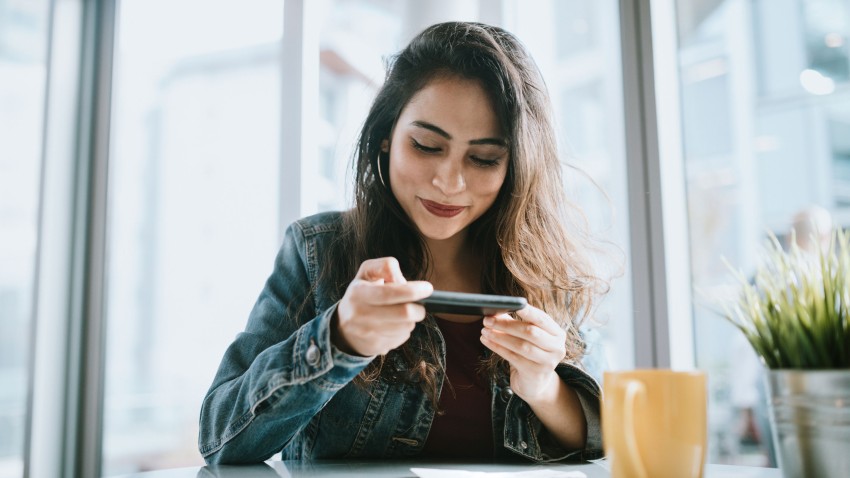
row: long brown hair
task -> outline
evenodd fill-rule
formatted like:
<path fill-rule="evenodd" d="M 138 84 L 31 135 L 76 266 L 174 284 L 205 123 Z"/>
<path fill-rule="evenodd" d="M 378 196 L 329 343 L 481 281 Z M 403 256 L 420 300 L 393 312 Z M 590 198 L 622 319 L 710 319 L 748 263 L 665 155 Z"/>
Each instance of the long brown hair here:
<path fill-rule="evenodd" d="M 566 198 L 548 92 L 536 64 L 520 42 L 504 29 L 477 23 L 453 22 L 432 25 L 413 39 L 407 47 L 389 61 L 386 80 L 375 99 L 361 131 L 354 159 L 354 208 L 345 213 L 342 228 L 323 267 L 322 277 L 340 299 L 364 259 L 392 256 L 399 260 L 403 274 L 410 280 L 424 279 L 431 259 L 427 247 L 389 189 L 389 154 L 381 152 L 381 142 L 391 136 L 392 129 L 406 103 L 434 77 L 448 75 L 478 81 L 487 92 L 508 141 L 510 158 L 505 180 L 493 206 L 470 226 L 470 236 L 484 257 L 481 282 L 483 292 L 527 297 L 529 303 L 544 310 L 567 331 L 567 359 L 579 359 L 585 350 L 577 328 L 593 307 L 594 297 L 607 291 L 607 282 L 595 275 L 585 251 L 590 242 L 587 226 L 581 211 Z M 408 342 L 388 355 L 400 358 L 409 380 L 419 382 L 436 404 L 436 347 L 432 340 L 428 347 Z M 397 368 L 385 372 L 387 357 L 378 357 L 356 380 L 361 383 L 397 374 Z M 492 377 L 507 363 L 493 353 L 485 366 Z"/>

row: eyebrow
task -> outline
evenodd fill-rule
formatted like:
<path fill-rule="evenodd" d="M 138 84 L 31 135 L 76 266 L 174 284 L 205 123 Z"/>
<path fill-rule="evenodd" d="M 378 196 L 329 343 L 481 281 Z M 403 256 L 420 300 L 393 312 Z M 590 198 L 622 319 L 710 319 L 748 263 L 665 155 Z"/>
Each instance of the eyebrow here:
<path fill-rule="evenodd" d="M 431 123 L 425 121 L 418 120 L 411 122 L 411 125 L 431 131 L 451 141 L 452 136 L 447 132 L 441 128 Z M 501 138 L 482 138 L 469 141 L 469 144 L 474 145 L 493 145 L 507 148 L 507 142 Z"/>

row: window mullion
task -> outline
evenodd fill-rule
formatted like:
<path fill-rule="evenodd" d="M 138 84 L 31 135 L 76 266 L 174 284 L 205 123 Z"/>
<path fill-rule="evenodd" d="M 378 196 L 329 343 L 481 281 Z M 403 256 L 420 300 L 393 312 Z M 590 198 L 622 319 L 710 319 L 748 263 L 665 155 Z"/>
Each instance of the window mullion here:
<path fill-rule="evenodd" d="M 689 279 L 687 255 L 680 255 L 675 251 L 687 251 L 687 225 L 683 209 L 673 207 L 677 201 L 684 203 L 684 195 L 681 154 L 675 155 L 677 140 L 670 140 L 672 133 L 668 132 L 661 136 L 660 119 L 666 119 L 671 110 L 669 96 L 676 92 L 665 91 L 662 103 L 657 102 L 656 92 L 661 84 L 657 81 L 653 45 L 654 35 L 651 18 L 651 2 L 647 0 L 621 0 L 620 5 L 628 184 L 634 314 L 635 367 L 671 367 L 671 337 L 690 330 L 679 326 L 691 318 Z M 683 366 L 678 357 L 688 355 L 677 348 L 677 366 Z M 675 325 L 671 323 L 671 317 L 678 317 Z"/>
<path fill-rule="evenodd" d="M 99 476 L 103 402 L 104 298 L 107 174 L 111 82 L 115 11 L 115 1 L 89 2 L 78 0 L 55 0 L 51 6 L 51 31 L 40 202 L 37 265 L 33 312 L 33 356 L 29 409 L 25 475 L 31 477 Z"/>

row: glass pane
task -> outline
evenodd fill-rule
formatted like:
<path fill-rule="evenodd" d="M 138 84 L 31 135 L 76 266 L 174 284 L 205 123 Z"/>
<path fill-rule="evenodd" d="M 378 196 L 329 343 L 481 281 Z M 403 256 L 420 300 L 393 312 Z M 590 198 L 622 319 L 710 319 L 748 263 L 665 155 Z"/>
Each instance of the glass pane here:
<path fill-rule="evenodd" d="M 688 202 L 697 365 L 710 373 L 710 462 L 760 465 L 775 464 L 770 438 L 762 367 L 741 334 L 721 317 L 722 303 L 737 294 L 737 282 L 723 263 L 723 257 L 746 275 L 751 275 L 768 230 L 785 240 L 797 214 L 815 204 L 826 209 L 837 226 L 846 226 L 850 217 L 850 91 L 848 84 L 848 45 L 850 5 L 844 0 L 759 0 L 748 2 L 729 0 L 677 0 L 685 165 Z"/>
<path fill-rule="evenodd" d="M 27 2 L 0 0 L 0 120 L 0 346 L 0 478 L 17 477 L 23 475 L 24 431 L 25 427 L 31 315 L 37 232 L 37 219 L 42 144 L 44 99 L 47 68 L 48 0 L 40 0 Z"/>
<path fill-rule="evenodd" d="M 605 263 L 624 264 L 623 275 L 612 282 L 611 290 L 587 325 L 601 335 L 601 343 L 594 358 L 599 369 L 628 369 L 634 367 L 634 350 L 629 257 L 625 148 L 618 2 L 614 0 L 588 2 L 583 0 L 537 0 L 530 9 L 525 1 L 515 0 L 506 4 L 506 23 L 528 47 L 541 69 L 553 100 L 556 122 L 560 128 L 560 138 L 565 165 L 564 176 L 568 193 L 583 209 L 594 233 L 616 246 L 606 252 Z"/>
<path fill-rule="evenodd" d="M 315 3 L 321 6 L 321 13 L 317 16 L 322 24 L 320 29 L 319 120 L 318 134 L 319 165 L 302 164 L 302 167 L 317 167 L 317 207 L 319 211 L 347 209 L 350 205 L 350 180 L 349 167 L 358 134 L 375 94 L 383 81 L 385 71 L 382 59 L 395 53 L 405 45 L 400 44 L 404 17 L 409 6 L 407 1 L 320 0 Z"/>
<path fill-rule="evenodd" d="M 243 324 L 267 276 L 279 242 L 278 203 L 280 108 L 280 64 L 283 11 L 282 0 L 211 1 L 207 0 L 123 0 L 117 21 L 110 170 L 106 384 L 103 465 L 104 475 L 152 469 L 203 464 L 196 445 L 200 404 L 226 348 Z"/>

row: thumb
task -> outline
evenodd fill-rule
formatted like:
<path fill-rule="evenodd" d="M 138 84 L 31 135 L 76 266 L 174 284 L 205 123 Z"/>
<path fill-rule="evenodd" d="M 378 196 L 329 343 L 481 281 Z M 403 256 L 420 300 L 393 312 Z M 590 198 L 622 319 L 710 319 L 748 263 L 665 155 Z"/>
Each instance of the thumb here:
<path fill-rule="evenodd" d="M 372 259 L 363 262 L 358 273 L 358 278 L 369 281 L 382 281 L 386 283 L 394 283 L 403 284 L 407 282 L 402 273 L 397 259 L 393 257 L 386 257 L 382 258 Z"/>

